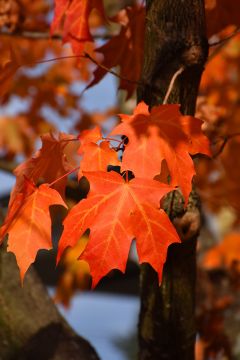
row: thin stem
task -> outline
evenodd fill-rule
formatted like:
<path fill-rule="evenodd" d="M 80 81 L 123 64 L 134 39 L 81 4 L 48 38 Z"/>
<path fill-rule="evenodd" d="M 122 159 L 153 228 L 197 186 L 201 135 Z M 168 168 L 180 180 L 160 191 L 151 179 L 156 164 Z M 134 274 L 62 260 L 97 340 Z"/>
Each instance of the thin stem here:
<path fill-rule="evenodd" d="M 53 182 L 47 185 L 50 187 L 51 187 L 56 183 L 59 181 L 60 181 L 69 175 L 73 173 L 78 170 L 79 170 L 80 166 L 77 167 L 71 170 L 59 178 L 53 181 Z"/>
<path fill-rule="evenodd" d="M 183 67 L 182 67 L 176 71 L 173 76 L 171 80 L 166 94 L 163 101 L 163 104 L 167 104 L 168 100 L 169 97 L 171 93 L 175 82 L 178 76 L 183 72 L 185 68 Z"/>
<path fill-rule="evenodd" d="M 130 182 L 129 181 L 128 176 L 128 169 L 126 172 L 126 183 Z"/>
<path fill-rule="evenodd" d="M 122 76 L 105 66 L 101 64 L 96 60 L 89 55 L 89 54 L 85 52 L 84 55 L 84 57 L 89 59 L 95 64 L 99 67 L 106 71 L 107 72 L 121 79 L 122 80 L 138 85 L 144 85 L 141 82 L 129 79 L 129 78 Z"/>
<path fill-rule="evenodd" d="M 236 133 L 228 135 L 223 137 L 223 141 L 217 152 L 212 156 L 213 159 L 217 158 L 223 151 L 228 141 L 233 138 L 237 136 L 240 136 L 240 132 L 238 133 Z"/>
<path fill-rule="evenodd" d="M 76 141 L 80 141 L 79 138 L 73 138 L 71 139 L 61 139 L 60 142 L 71 142 L 74 141 L 72 142 Z"/>
<path fill-rule="evenodd" d="M 120 140 L 108 137 L 102 137 L 103 140 L 112 141 L 113 141 L 117 142 L 121 144 L 123 142 L 121 141 Z"/>
<path fill-rule="evenodd" d="M 214 159 L 218 157 L 223 151 L 227 143 L 228 139 L 229 138 L 225 138 L 223 141 L 223 142 L 218 150 L 212 157 Z"/>
<path fill-rule="evenodd" d="M 43 60 L 36 61 L 23 64 L 20 65 L 22 66 L 26 66 L 30 65 L 46 63 L 55 61 L 60 60 L 70 59 L 77 58 L 85 58 L 85 56 L 83 55 L 70 55 L 68 56 L 63 56 L 55 58 L 54 58 Z"/>
<path fill-rule="evenodd" d="M 230 40 L 236 35 L 239 33 L 240 33 L 240 28 L 236 28 L 235 32 L 228 37 L 222 40 L 223 41 L 219 40 L 219 46 L 215 49 L 213 51 L 209 56 L 207 62 L 207 63 L 213 59 L 226 44 L 229 40 Z M 218 43 L 214 43 L 209 46 L 216 46 L 217 44 Z"/>
<path fill-rule="evenodd" d="M 211 43 L 210 41 L 209 46 L 211 47 L 224 44 L 226 42 L 227 42 L 240 32 L 240 28 L 238 26 L 233 32 L 233 33 L 226 37 L 217 41 Z"/>
<path fill-rule="evenodd" d="M 57 34 L 52 35 L 50 36 L 49 32 L 29 31 L 19 31 L 13 32 L 1 31 L 0 33 L 0 37 L 1 36 L 18 37 L 28 39 L 48 40 L 62 40 L 62 36 Z M 105 33 L 106 34 L 98 34 L 92 35 L 92 38 L 97 40 L 99 39 L 106 40 L 111 39 L 113 35 Z"/>
<path fill-rule="evenodd" d="M 119 151 L 121 147 L 124 143 L 126 138 L 125 138 L 122 140 L 121 141 L 118 146 L 116 151 Z"/>
<path fill-rule="evenodd" d="M 133 83 L 137 85 L 143 85 L 142 83 L 134 80 L 129 79 L 118 74 L 112 70 L 101 64 L 93 58 L 87 53 L 83 53 L 82 55 L 73 55 L 65 56 L 43 60 L 26 63 L 19 65 L 19 67 L 23 66 L 27 66 L 36 64 L 40 64 L 47 63 L 59 60 L 71 59 L 78 58 L 85 58 L 90 60 L 95 64 L 106 71 L 106 72 L 110 73 L 115 76 L 121 79 L 130 83 Z"/>

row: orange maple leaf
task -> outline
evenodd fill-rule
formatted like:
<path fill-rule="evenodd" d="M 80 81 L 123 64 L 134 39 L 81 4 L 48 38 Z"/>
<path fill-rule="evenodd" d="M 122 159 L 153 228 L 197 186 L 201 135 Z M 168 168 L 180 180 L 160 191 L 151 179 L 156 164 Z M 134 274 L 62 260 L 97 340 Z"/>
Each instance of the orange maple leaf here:
<path fill-rule="evenodd" d="M 8 91 L 11 85 L 14 76 L 18 69 L 19 69 L 21 65 L 19 57 L 16 53 L 12 47 L 9 48 L 9 54 L 7 59 L 3 56 L 0 62 L 0 97 L 3 97 Z"/>
<path fill-rule="evenodd" d="M 102 141 L 99 145 L 92 142 L 85 145 L 84 148 L 84 153 L 82 161 L 81 159 L 80 169 L 78 175 L 79 178 L 83 176 L 83 172 L 90 171 L 106 171 L 108 166 L 109 165 L 120 166 L 120 161 L 118 160 L 118 156 L 116 151 L 110 147 L 109 141 Z"/>
<path fill-rule="evenodd" d="M 102 0 L 55 0 L 55 7 L 54 18 L 51 25 L 51 33 L 58 31 L 63 22 L 63 43 L 70 42 L 74 53 L 78 55 L 82 53 L 84 46 L 87 41 L 92 41 L 92 38 L 89 27 L 89 16 L 91 12 L 94 8 L 98 10 L 99 14 L 104 18 L 104 9 Z"/>
<path fill-rule="evenodd" d="M 120 23 L 122 27 L 119 35 L 115 36 L 104 45 L 96 49 L 96 52 L 103 53 L 104 59 L 101 65 L 109 69 L 120 65 L 120 76 L 121 76 L 119 88 L 127 90 L 127 98 L 130 98 L 136 87 L 137 82 L 140 77 L 142 66 L 144 43 L 144 33 L 145 9 L 143 6 L 135 5 L 132 7 L 128 7 L 120 11 L 118 15 L 111 20 Z M 88 88 L 96 84 L 107 74 L 107 70 L 102 67 L 97 67 L 93 74 L 94 74 L 94 80 L 86 87 Z M 128 78 L 131 81 L 127 81 Z"/>
<path fill-rule="evenodd" d="M 133 115 L 120 115 L 122 122 L 112 131 L 110 135 L 122 134 L 128 137 L 129 141 L 123 153 L 121 171 L 131 170 L 137 178 L 139 177 L 152 179 L 161 172 L 162 162 L 165 158 L 171 178 L 171 185 L 180 187 L 187 204 L 189 194 L 191 190 L 192 177 L 195 173 L 193 161 L 190 155 L 200 153 L 210 155 L 208 140 L 201 132 L 201 127 L 202 121 L 190 116 L 182 116 L 179 110 L 179 105 L 160 105 L 155 107 L 149 112 L 148 107 L 143 101 L 136 106 Z"/>
<path fill-rule="evenodd" d="M 73 138 L 71 135 L 67 135 L 62 133 L 59 137 L 59 140 L 55 139 L 51 134 L 46 134 L 41 137 L 42 141 L 42 148 L 35 154 L 33 158 L 27 160 L 21 164 L 14 170 L 14 174 L 16 177 L 16 182 L 15 186 L 12 191 L 10 201 L 10 205 L 14 200 L 17 193 L 22 192 L 24 185 L 24 178 L 26 177 L 32 181 L 36 184 L 38 181 L 43 180 L 47 183 L 51 183 L 52 182 L 73 169 L 73 167 L 68 160 L 66 155 L 64 151 L 69 139 Z M 55 183 L 53 187 L 64 197 L 65 190 L 66 184 L 66 177 Z"/>
<path fill-rule="evenodd" d="M 94 128 L 87 130 L 82 131 L 78 137 L 80 141 L 80 146 L 78 150 L 79 155 L 83 154 L 85 146 L 89 144 L 90 143 L 97 143 L 100 139 L 101 141 L 102 137 L 101 130 L 99 126 L 95 126 Z"/>
<path fill-rule="evenodd" d="M 135 178 L 129 182 L 125 182 L 121 176 L 115 172 L 88 172 L 83 174 L 88 178 L 90 185 L 90 191 L 87 198 L 81 201 L 73 207 L 64 221 L 64 231 L 59 243 L 58 260 L 59 260 L 65 248 L 69 246 L 74 246 L 85 231 L 90 228 L 90 237 L 86 249 L 80 258 L 88 262 L 90 267 L 90 271 L 92 276 L 92 287 L 95 287 L 99 280 L 112 269 L 119 269 L 124 273 L 130 246 L 133 238 L 137 237 L 137 246 L 140 263 L 147 262 L 151 264 L 158 273 L 160 283 L 161 282 L 162 270 L 163 265 L 166 259 L 167 248 L 171 243 L 180 241 L 175 229 L 162 210 L 158 210 L 160 199 L 173 188 L 167 185 L 154 180 L 139 179 Z M 147 228 L 147 233 L 143 236 L 139 231 L 139 223 L 142 223 L 143 228 Z"/>
<path fill-rule="evenodd" d="M 22 194 L 18 194 L 17 203 L 13 203 L 9 210 L 8 214 L 4 223 L 0 230 L 1 238 L 8 232 L 8 250 L 15 254 L 20 271 L 21 280 L 23 280 L 25 274 L 31 263 L 34 262 L 38 250 L 43 249 L 52 249 L 51 234 L 51 220 L 49 210 L 50 205 L 59 205 L 66 206 L 63 200 L 58 192 L 44 184 L 37 188 L 29 181 L 24 181 L 24 191 Z"/>
<path fill-rule="evenodd" d="M 230 269 L 233 264 L 236 263 L 239 265 L 235 268 L 240 270 L 240 234 L 237 232 L 231 232 L 225 236 L 221 242 L 208 250 L 205 254 L 202 261 L 202 266 L 206 269 L 210 270 L 216 268 L 223 268 Z"/>

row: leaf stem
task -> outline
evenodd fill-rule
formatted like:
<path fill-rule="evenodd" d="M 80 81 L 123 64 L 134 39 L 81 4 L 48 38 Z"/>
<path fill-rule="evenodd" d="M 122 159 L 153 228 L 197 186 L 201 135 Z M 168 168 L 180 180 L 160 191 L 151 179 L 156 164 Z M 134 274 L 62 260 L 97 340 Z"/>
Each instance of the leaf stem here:
<path fill-rule="evenodd" d="M 240 132 L 238 133 L 239 132 L 235 133 L 234 133 L 223 137 L 223 141 L 218 150 L 212 157 L 214 159 L 218 157 L 223 151 L 226 145 L 229 140 L 235 137 L 240 136 Z"/>
<path fill-rule="evenodd" d="M 102 137 L 103 140 L 112 141 L 113 141 L 117 142 L 121 144 L 123 142 L 117 139 L 106 137 Z"/>
<path fill-rule="evenodd" d="M 221 45 L 225 43 L 226 42 L 227 42 L 240 32 L 240 27 L 237 27 L 230 35 L 224 38 L 214 42 L 209 42 L 209 46 L 212 47 L 219 45 Z"/>
<path fill-rule="evenodd" d="M 240 29 L 238 26 L 235 31 L 229 36 L 223 39 L 209 45 L 210 46 L 212 47 L 217 46 L 214 50 L 212 51 L 207 60 L 207 64 L 217 55 L 226 44 L 230 40 L 236 35 L 240 33 Z M 220 45 L 218 46 L 216 45 Z"/>
<path fill-rule="evenodd" d="M 60 181 L 69 175 L 73 173 L 78 170 L 79 170 L 80 166 L 77 167 L 71 170 L 59 178 L 58 178 L 51 183 L 47 185 L 49 186 L 50 187 L 51 187 L 56 183 L 59 181 Z"/>
<path fill-rule="evenodd" d="M 83 54 L 84 57 L 89 59 L 99 67 L 106 71 L 107 72 L 121 79 L 122 80 L 138 85 L 144 85 L 141 82 L 129 79 L 129 78 L 122 76 L 105 66 L 100 63 L 88 54 L 89 53 L 84 52 Z"/>

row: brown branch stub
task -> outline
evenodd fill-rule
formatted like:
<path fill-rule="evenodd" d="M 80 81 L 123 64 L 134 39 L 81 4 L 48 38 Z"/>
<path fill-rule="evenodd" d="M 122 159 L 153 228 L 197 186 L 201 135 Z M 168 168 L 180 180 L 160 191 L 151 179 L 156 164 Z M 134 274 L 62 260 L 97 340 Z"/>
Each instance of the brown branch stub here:
<path fill-rule="evenodd" d="M 175 82 L 178 76 L 183 72 L 185 68 L 183 66 L 175 72 L 171 80 L 165 96 L 163 101 L 163 105 L 168 103 L 168 99 L 171 93 Z"/>

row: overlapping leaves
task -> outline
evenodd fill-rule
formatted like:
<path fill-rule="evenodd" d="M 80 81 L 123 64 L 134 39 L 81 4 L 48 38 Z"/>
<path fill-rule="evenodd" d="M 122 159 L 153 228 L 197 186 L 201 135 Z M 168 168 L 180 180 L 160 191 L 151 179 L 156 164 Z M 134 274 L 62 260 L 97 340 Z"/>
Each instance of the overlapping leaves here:
<path fill-rule="evenodd" d="M 90 240 L 81 258 L 89 263 L 91 274 L 93 279 L 92 286 L 94 287 L 103 276 L 113 269 L 118 269 L 124 272 L 131 242 L 135 236 L 137 239 L 137 244 L 139 259 L 140 263 L 145 262 L 149 262 L 159 274 L 159 281 L 161 281 L 162 268 L 166 258 L 167 248 L 171 243 L 180 241 L 173 226 L 165 213 L 159 210 L 160 199 L 173 188 L 167 185 L 154 180 L 140 179 L 142 178 L 134 179 L 129 182 L 125 182 L 121 175 L 114 172 L 91 172 L 83 174 L 88 178 L 90 184 L 90 191 L 87 198 L 76 205 L 70 212 L 64 222 L 64 231 L 60 240 L 58 258 L 60 258 L 65 248 L 69 246 L 74 246 L 85 231 L 90 227 Z M 147 230 L 143 235 L 138 229 Z"/>
<path fill-rule="evenodd" d="M 210 155 L 207 138 L 201 133 L 201 120 L 188 116 L 182 116 L 179 110 L 179 105 L 162 105 L 155 107 L 149 112 L 147 105 L 142 102 L 136 107 L 132 116 L 126 115 L 120 115 L 122 123 L 113 130 L 111 135 L 121 134 L 128 137 L 129 142 L 126 146 L 123 154 L 121 170 L 123 171 L 131 169 L 136 177 L 153 178 L 161 173 L 162 160 L 166 160 L 167 165 L 173 186 L 180 186 L 186 202 L 188 201 L 188 197 L 191 189 L 192 178 L 195 173 L 194 166 L 191 156 L 198 153 Z"/>

